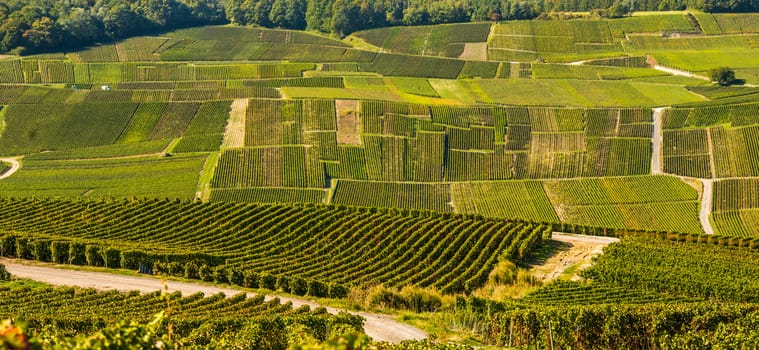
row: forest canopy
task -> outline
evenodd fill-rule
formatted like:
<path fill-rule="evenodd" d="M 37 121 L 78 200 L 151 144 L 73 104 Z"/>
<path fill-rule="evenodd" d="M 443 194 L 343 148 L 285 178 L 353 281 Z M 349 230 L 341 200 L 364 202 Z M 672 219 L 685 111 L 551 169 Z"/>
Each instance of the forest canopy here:
<path fill-rule="evenodd" d="M 491 21 L 550 17 L 551 13 L 602 10 L 612 14 L 623 8 L 627 11 L 647 11 L 692 9 L 710 12 L 746 12 L 759 11 L 759 0 L 478 0 L 65 0 L 2 0 L 0 4 L 0 51 L 25 54 L 68 49 L 171 29 L 200 25 L 228 23 L 292 29 L 304 29 L 340 36 L 365 29 L 399 25 L 418 25 L 478 21 Z"/>

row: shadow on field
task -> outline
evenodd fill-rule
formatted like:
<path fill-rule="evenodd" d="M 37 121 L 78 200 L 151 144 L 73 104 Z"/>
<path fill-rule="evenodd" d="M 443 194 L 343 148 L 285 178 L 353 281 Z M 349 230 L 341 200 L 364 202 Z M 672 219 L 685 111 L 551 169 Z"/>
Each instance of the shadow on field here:
<path fill-rule="evenodd" d="M 533 249 L 525 258 L 523 264 L 527 267 L 531 266 L 542 265 L 551 257 L 558 253 L 564 252 L 569 250 L 574 246 L 570 243 L 552 240 L 547 243 Z"/>

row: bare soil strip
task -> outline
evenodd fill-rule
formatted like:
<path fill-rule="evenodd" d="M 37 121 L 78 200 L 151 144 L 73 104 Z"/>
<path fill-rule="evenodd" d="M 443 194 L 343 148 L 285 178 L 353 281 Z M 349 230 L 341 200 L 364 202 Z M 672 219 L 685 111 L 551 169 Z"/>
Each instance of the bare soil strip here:
<path fill-rule="evenodd" d="M 563 248 L 540 265 L 533 267 L 531 271 L 533 276 L 545 283 L 556 279 L 562 276 L 570 268 L 575 272 L 571 279 L 576 280 L 580 278 L 576 273 L 591 265 L 593 257 L 601 254 L 604 247 L 619 240 L 618 238 L 559 233 L 553 232 L 552 239 L 563 243 Z"/>
<path fill-rule="evenodd" d="M 55 268 L 53 264 L 46 264 L 7 259 L 0 260 L 13 276 L 31 279 L 55 285 L 71 285 L 86 288 L 93 288 L 101 290 L 113 290 L 128 291 L 137 290 L 143 293 L 148 293 L 163 289 L 162 281 L 158 278 L 145 276 L 134 276 L 106 273 Z M 406 340 L 427 338 L 426 333 L 412 326 L 401 323 L 386 315 L 362 312 L 350 312 L 365 317 L 365 333 L 375 340 L 397 343 Z M 166 281 L 169 292 L 179 291 L 184 295 L 189 295 L 200 292 L 208 296 L 217 293 L 223 293 L 229 297 L 244 292 L 236 289 L 219 287 L 197 283 L 173 281 Z M 310 308 L 322 307 L 318 303 L 305 299 L 277 296 L 266 296 L 267 301 L 278 297 L 283 303 L 290 302 L 296 308 L 307 304 Z M 346 311 L 326 306 L 328 312 L 335 314 L 341 311 Z M 255 295 L 249 292 L 249 296 Z"/>
<path fill-rule="evenodd" d="M 476 42 L 474 43 L 464 43 L 464 48 L 463 52 L 459 56 L 460 59 L 470 60 L 485 61 L 487 60 L 487 42 Z"/>
<path fill-rule="evenodd" d="M 361 145 L 362 143 L 360 134 L 362 129 L 361 120 L 359 113 L 359 100 L 335 100 L 337 124 L 337 140 L 339 144 L 344 144 Z"/>
<path fill-rule="evenodd" d="M 662 164 L 663 158 L 663 112 L 668 108 L 653 108 L 653 121 L 652 154 L 652 158 L 651 171 L 653 175 L 662 174 L 664 173 Z"/>
<path fill-rule="evenodd" d="M 706 234 L 712 235 L 715 233 L 713 228 L 709 219 L 711 212 L 712 208 L 713 196 L 713 180 L 709 179 L 701 179 L 703 186 L 701 206 L 699 218 L 703 228 Z"/>
<path fill-rule="evenodd" d="M 0 161 L 11 164 L 11 168 L 0 176 L 0 180 L 7 178 L 11 176 L 19 170 L 21 166 L 20 161 L 19 163 L 20 158 L 0 158 Z"/>
<path fill-rule="evenodd" d="M 246 114 L 248 105 L 248 99 L 237 99 L 232 102 L 229 121 L 226 128 L 222 145 L 222 148 L 239 148 L 244 147 L 245 135 Z"/>

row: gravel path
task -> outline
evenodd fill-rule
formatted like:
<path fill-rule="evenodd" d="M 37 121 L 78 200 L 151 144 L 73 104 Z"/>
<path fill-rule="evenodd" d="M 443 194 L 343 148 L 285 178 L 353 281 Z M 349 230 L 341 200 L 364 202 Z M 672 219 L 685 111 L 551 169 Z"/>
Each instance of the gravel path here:
<path fill-rule="evenodd" d="M 0 158 L 0 161 L 4 162 L 9 163 L 11 164 L 11 168 L 0 176 L 0 180 L 4 179 L 9 177 L 19 170 L 21 166 L 19 160 L 19 158 Z"/>
<path fill-rule="evenodd" d="M 713 198 L 713 180 L 709 179 L 700 179 L 703 185 L 702 198 L 700 213 L 699 217 L 703 228 L 706 234 L 714 235 L 714 230 L 709 219 L 711 213 Z"/>
<path fill-rule="evenodd" d="M 86 288 L 93 288 L 101 290 L 114 290 L 126 291 L 137 290 L 143 293 L 147 293 L 162 290 L 163 286 L 159 278 L 147 276 L 134 276 L 106 273 L 55 268 L 53 264 L 42 264 L 34 262 L 1 258 L 0 261 L 13 276 L 31 279 L 55 285 L 71 285 Z M 394 320 L 391 316 L 364 312 L 350 312 L 361 316 L 366 319 L 364 326 L 365 333 L 375 340 L 397 343 L 405 340 L 426 338 L 427 334 L 421 330 Z M 169 291 L 180 291 L 184 295 L 189 295 L 199 292 L 209 295 L 220 293 L 225 293 L 228 297 L 244 292 L 236 289 L 220 287 L 191 282 L 167 281 Z M 290 302 L 296 308 L 303 305 L 307 305 L 312 308 L 321 307 L 318 303 L 305 299 L 277 296 L 266 296 L 266 301 L 278 297 L 283 303 Z M 326 306 L 328 312 L 335 314 L 341 311 L 347 311 Z"/>
<path fill-rule="evenodd" d="M 653 108 L 653 126 L 652 149 L 652 158 L 651 171 L 653 175 L 663 174 L 663 166 L 662 162 L 663 158 L 663 150 L 662 146 L 663 142 L 663 113 L 666 108 Z"/>

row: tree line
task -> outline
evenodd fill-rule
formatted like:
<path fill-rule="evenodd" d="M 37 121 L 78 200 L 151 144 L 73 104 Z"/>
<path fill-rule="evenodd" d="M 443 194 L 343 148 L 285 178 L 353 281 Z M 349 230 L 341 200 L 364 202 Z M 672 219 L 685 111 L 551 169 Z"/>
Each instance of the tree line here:
<path fill-rule="evenodd" d="M 364 29 L 401 25 L 419 25 L 476 21 L 489 21 L 550 18 L 561 12 L 590 11 L 614 16 L 631 11 L 680 10 L 688 8 L 710 12 L 744 12 L 759 11 L 759 0 L 65 0 L 5 0 L 0 3 L 0 51 L 24 54 L 71 49 L 94 43 L 110 41 L 170 29 L 201 25 L 227 23 L 289 29 L 310 30 L 340 36 Z"/>

